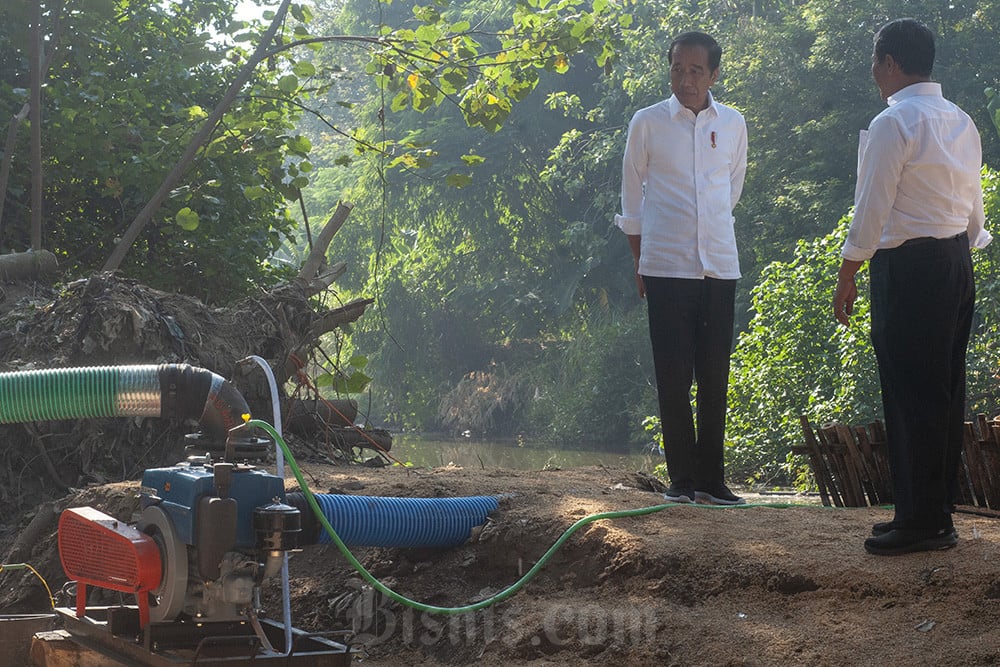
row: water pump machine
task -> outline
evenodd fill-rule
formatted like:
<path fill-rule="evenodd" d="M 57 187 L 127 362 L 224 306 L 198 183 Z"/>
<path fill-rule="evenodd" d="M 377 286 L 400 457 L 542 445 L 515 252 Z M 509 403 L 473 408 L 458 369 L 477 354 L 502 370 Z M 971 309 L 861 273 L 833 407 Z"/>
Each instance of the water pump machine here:
<path fill-rule="evenodd" d="M 141 480 L 138 521 L 127 523 L 91 507 L 69 508 L 60 516 L 58 530 L 59 555 L 68 578 L 76 583 L 75 607 L 58 609 L 75 641 L 127 664 L 221 666 L 239 664 L 269 664 L 347 667 L 353 658 L 344 632 L 307 633 L 291 626 L 287 582 L 287 553 L 330 541 L 302 493 L 286 493 L 283 478 L 236 458 L 239 445 L 234 434 L 250 415 L 245 401 L 229 382 L 214 373 L 186 365 L 83 368 L 0 374 L 0 423 L 48 419 L 121 416 L 170 417 L 200 420 L 200 440 L 221 443 L 225 455 L 216 461 L 211 454 L 195 455 L 176 465 L 145 470 Z M 463 542 L 497 505 L 495 497 L 441 498 L 385 498 L 315 494 L 316 506 L 345 544 L 359 546 L 454 546 Z M 284 618 L 277 621 L 261 615 L 261 584 L 282 574 Z M 88 606 L 88 591 L 96 586 L 134 596 L 134 603 L 100 607 Z"/>

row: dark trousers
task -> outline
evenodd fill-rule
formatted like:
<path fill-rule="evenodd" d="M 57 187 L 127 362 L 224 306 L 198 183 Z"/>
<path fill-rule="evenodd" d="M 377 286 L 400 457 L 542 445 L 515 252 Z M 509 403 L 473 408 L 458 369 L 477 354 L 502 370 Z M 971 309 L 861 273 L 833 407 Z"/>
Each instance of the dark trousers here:
<path fill-rule="evenodd" d="M 672 484 L 686 488 L 706 489 L 724 481 L 723 450 L 729 369 L 733 336 L 735 280 L 658 278 L 643 276 L 647 299 L 650 335 L 654 362 L 666 462 Z M 692 379 L 696 382 L 697 432 L 691 405 Z"/>
<path fill-rule="evenodd" d="M 879 370 L 895 506 L 895 520 L 908 528 L 950 528 L 963 440 L 965 414 L 966 354 L 973 314 L 975 289 L 967 236 L 963 234 L 949 239 L 917 239 L 897 248 L 878 251 L 870 262 L 872 306 L 872 339 Z"/>

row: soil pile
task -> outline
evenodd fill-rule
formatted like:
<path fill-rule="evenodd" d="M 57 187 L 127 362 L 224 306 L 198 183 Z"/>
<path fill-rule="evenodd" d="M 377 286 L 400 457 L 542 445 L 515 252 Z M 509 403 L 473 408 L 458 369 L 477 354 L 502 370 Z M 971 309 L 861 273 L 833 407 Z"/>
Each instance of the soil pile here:
<path fill-rule="evenodd" d="M 889 558 L 868 556 L 860 546 L 872 523 L 891 517 L 886 509 L 829 509 L 794 498 L 750 495 L 747 508 L 676 506 L 644 516 L 594 521 L 572 534 L 522 590 L 494 606 L 461 616 L 441 616 L 412 610 L 371 591 L 335 547 L 308 546 L 290 558 L 294 625 L 312 631 L 351 630 L 364 664 L 375 666 L 476 664 L 484 667 L 560 665 L 993 665 L 1000 657 L 1000 520 L 967 512 L 955 515 L 961 542 L 954 550 Z M 593 513 L 660 505 L 662 499 L 633 471 L 606 467 L 545 471 L 477 470 L 448 467 L 426 470 L 348 468 L 303 464 L 309 485 L 315 492 L 408 497 L 442 497 L 488 494 L 501 496 L 500 508 L 466 545 L 451 549 L 355 549 L 355 554 L 378 579 L 405 597 L 436 606 L 464 606 L 500 592 L 528 571 L 573 522 Z M 54 518 L 62 507 L 89 504 L 122 518 L 134 511 L 135 483 L 95 486 L 35 510 L 35 519 L 7 526 L 2 550 L 36 566 L 56 589 L 63 579 L 55 550 Z M 45 592 L 27 574 L 0 573 L 0 608 L 8 613 L 44 610 Z M 271 616 L 280 616 L 276 582 L 266 584 L 265 603 Z"/>

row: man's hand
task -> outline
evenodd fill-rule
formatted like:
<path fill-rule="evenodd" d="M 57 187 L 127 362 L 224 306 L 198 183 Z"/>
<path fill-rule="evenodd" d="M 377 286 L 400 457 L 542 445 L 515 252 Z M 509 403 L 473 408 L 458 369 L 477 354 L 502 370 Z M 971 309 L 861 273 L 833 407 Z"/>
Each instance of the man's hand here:
<path fill-rule="evenodd" d="M 639 298 L 644 299 L 645 297 L 645 290 L 644 283 L 642 278 L 637 269 L 635 273 L 635 278 L 638 290 Z"/>
<path fill-rule="evenodd" d="M 639 264 L 641 252 L 641 235 L 627 235 L 628 243 L 634 259 L 635 278 L 640 298 L 645 298 L 645 287 L 641 276 L 639 273 Z"/>
<path fill-rule="evenodd" d="M 853 308 L 857 295 L 855 275 L 863 262 L 844 259 L 838 273 L 838 281 L 833 301 L 834 316 L 843 326 L 849 326 L 849 319 L 853 312 Z"/>

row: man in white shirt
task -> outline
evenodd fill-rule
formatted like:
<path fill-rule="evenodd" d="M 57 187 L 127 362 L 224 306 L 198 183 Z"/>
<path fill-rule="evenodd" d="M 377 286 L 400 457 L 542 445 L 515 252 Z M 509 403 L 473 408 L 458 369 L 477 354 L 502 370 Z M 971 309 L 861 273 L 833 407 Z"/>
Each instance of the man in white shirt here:
<path fill-rule="evenodd" d="M 980 136 L 970 116 L 942 97 L 940 84 L 930 81 L 935 52 L 933 35 L 927 27 L 912 19 L 898 19 L 883 26 L 874 37 L 872 76 L 888 107 L 873 119 L 861 138 L 854 216 L 842 254 L 833 306 L 836 319 L 847 327 L 857 293 L 854 274 L 866 260 L 870 262 L 872 340 L 879 369 L 896 515 L 892 521 L 875 524 L 864 546 L 870 554 L 887 555 L 950 548 L 958 542 L 952 519 L 965 420 L 965 364 L 975 296 L 970 247 L 985 247 L 992 238 L 984 228 Z"/>
<path fill-rule="evenodd" d="M 701 502 L 732 505 L 744 502 L 724 484 L 723 450 L 730 356 L 733 338 L 735 283 L 740 274 L 732 211 L 741 196 L 746 169 L 747 131 L 742 114 L 714 100 L 709 88 L 718 80 L 722 49 L 709 34 L 686 31 L 673 41 L 668 52 L 672 97 L 637 111 L 630 122 L 623 162 L 622 213 L 614 220 L 626 235 L 635 261 L 635 276 L 640 296 L 646 298 L 666 461 L 671 483 L 665 498 L 675 502 Z M 691 406 L 691 380 L 696 380 L 697 432 Z"/>

